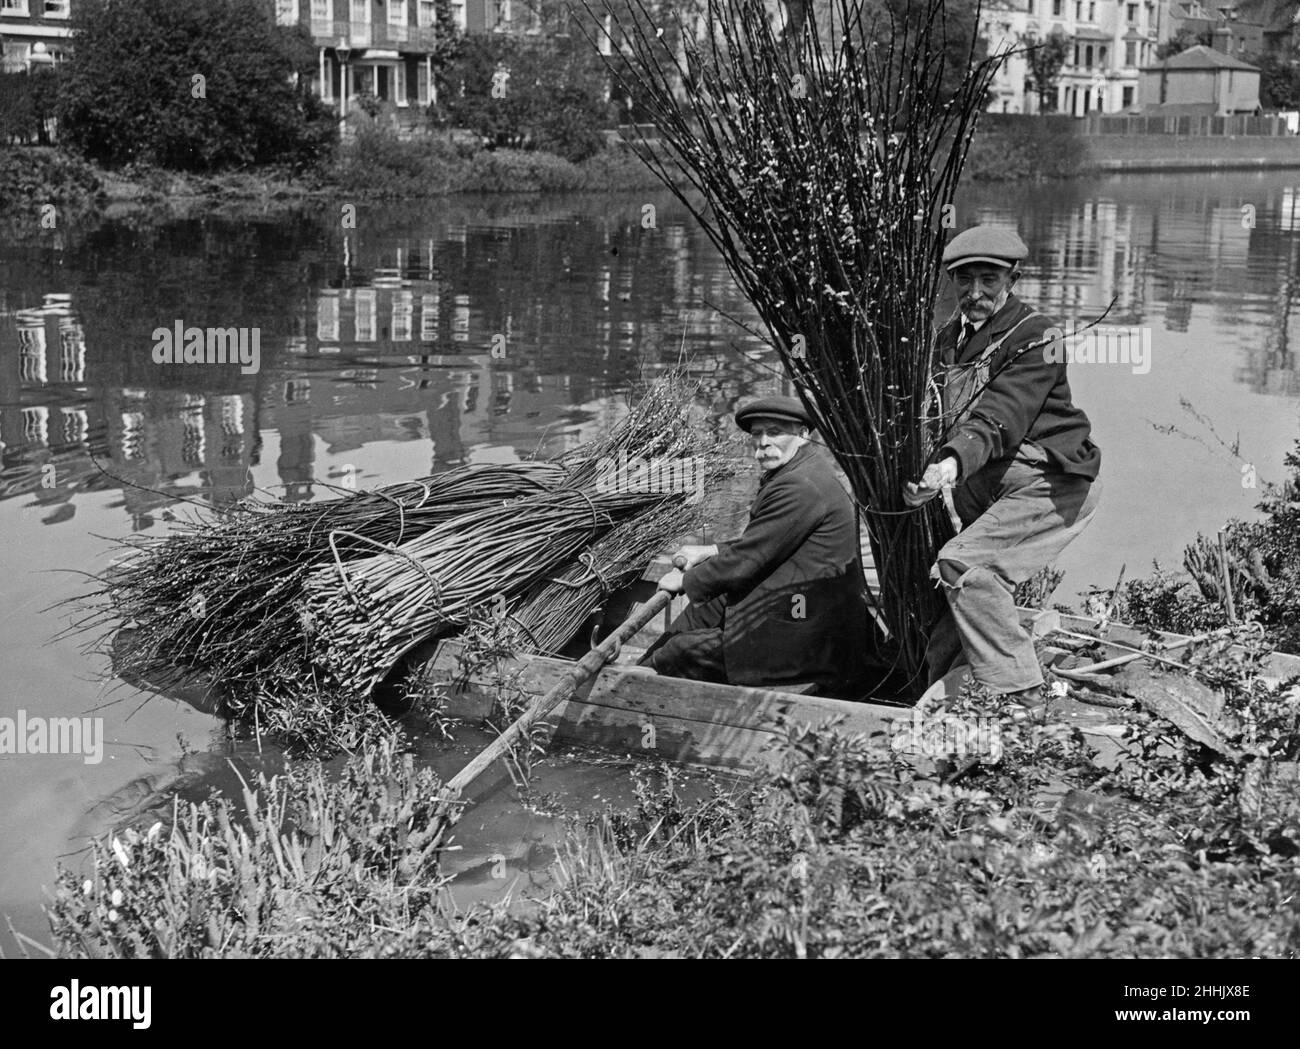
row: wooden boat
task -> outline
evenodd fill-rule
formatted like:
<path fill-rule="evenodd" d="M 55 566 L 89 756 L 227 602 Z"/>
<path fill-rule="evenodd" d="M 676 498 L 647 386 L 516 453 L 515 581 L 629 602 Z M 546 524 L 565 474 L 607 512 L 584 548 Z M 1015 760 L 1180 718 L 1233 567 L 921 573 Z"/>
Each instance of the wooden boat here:
<path fill-rule="evenodd" d="M 913 719 L 914 704 L 883 696 L 864 703 L 816 696 L 799 687 L 771 689 L 730 686 L 659 676 L 634 668 L 636 661 L 663 629 L 664 621 L 657 621 L 624 646 L 618 657 L 546 720 L 553 726 L 552 740 L 623 753 L 744 772 L 762 767 L 773 759 L 772 742 L 784 733 L 783 720 L 815 724 L 842 717 L 841 731 L 877 735 L 883 743 Z M 460 640 L 443 640 L 426 667 L 429 680 L 447 688 L 450 714 L 465 721 L 478 721 L 488 716 L 502 683 L 530 700 L 549 690 L 573 664 L 565 659 L 531 656 L 518 656 L 497 666 L 464 671 Z M 647 598 L 668 565 L 662 560 L 651 566 L 640 581 L 614 599 L 606 613 L 606 632 L 626 617 L 634 604 Z M 1106 736 L 1115 711 L 1084 704 L 1069 704 L 1056 715 L 1070 719 L 1084 731 Z M 1021 609 L 1022 622 L 1043 632 L 1047 622 L 1057 629 L 1083 634 L 1093 632 L 1094 622 L 1083 617 Z M 1147 639 L 1147 632 L 1120 624 L 1110 624 L 1105 641 L 1107 655 L 1121 656 Z M 1276 653 L 1268 670 L 1279 680 L 1300 674 L 1300 657 Z M 1162 633 L 1168 643 L 1184 639 L 1182 634 Z M 681 608 L 673 608 L 663 618 L 669 621 Z M 585 650 L 586 638 L 577 647 Z"/>

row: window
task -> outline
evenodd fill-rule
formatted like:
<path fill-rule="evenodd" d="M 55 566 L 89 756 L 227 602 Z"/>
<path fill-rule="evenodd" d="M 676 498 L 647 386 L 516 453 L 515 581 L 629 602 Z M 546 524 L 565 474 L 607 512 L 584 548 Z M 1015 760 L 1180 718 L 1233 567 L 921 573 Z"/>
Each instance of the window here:
<path fill-rule="evenodd" d="M 351 0 L 350 8 L 351 12 L 351 22 L 355 24 L 369 24 L 371 20 L 370 9 L 370 0 Z"/>
<path fill-rule="evenodd" d="M 1031 15 L 1035 14 L 1035 0 L 1027 0 L 1027 13 Z"/>
<path fill-rule="evenodd" d="M 1094 57 L 1094 49 L 1092 45 L 1087 45 L 1084 52 L 1085 56 L 1084 67 L 1090 69 L 1093 67 Z"/>
<path fill-rule="evenodd" d="M 1108 49 L 1107 45 L 1100 45 L 1098 53 L 1098 66 L 1103 69 L 1108 68 Z"/>
<path fill-rule="evenodd" d="M 388 0 L 387 7 L 387 25 L 395 27 L 405 27 L 408 23 L 408 12 L 406 0 Z"/>
<path fill-rule="evenodd" d="M 374 342 L 376 337 L 377 305 L 377 290 L 373 288 L 357 289 L 355 296 L 355 336 L 357 342 Z"/>
<path fill-rule="evenodd" d="M 1137 65 L 1137 47 L 1135 41 L 1129 41 L 1125 43 L 1125 56 L 1124 63 L 1126 67 L 1132 67 Z"/>
<path fill-rule="evenodd" d="M 1053 16 L 1061 16 L 1063 9 L 1063 0 L 1053 0 L 1052 11 Z"/>
<path fill-rule="evenodd" d="M 392 342 L 411 342 L 414 310 L 413 292 L 406 290 L 394 290 L 391 311 L 391 324 Z"/>
<path fill-rule="evenodd" d="M 417 101 L 420 106 L 427 106 L 430 102 L 430 93 L 429 70 L 424 62 L 420 62 L 417 68 Z"/>
<path fill-rule="evenodd" d="M 44 0 L 43 7 L 45 17 L 56 19 L 65 19 L 69 18 L 70 0 Z"/>
<path fill-rule="evenodd" d="M 421 27 L 433 27 L 436 23 L 436 10 L 434 0 L 417 0 L 418 5 L 417 14 L 417 24 Z"/>
<path fill-rule="evenodd" d="M 1134 88 L 1131 86 L 1126 86 L 1122 88 L 1122 107 L 1126 109 L 1133 105 L 1134 97 Z"/>
<path fill-rule="evenodd" d="M 1074 16 L 1076 20 L 1081 20 L 1083 16 L 1082 14 L 1083 8 L 1083 0 L 1075 0 L 1075 12 Z"/>
<path fill-rule="evenodd" d="M 279 26 L 291 26 L 296 24 L 298 20 L 299 10 L 298 0 L 276 0 L 276 21 Z"/>
<path fill-rule="evenodd" d="M 1126 9 L 1126 16 L 1128 24 L 1135 24 L 1138 20 L 1138 4 L 1134 3 L 1128 3 Z"/>
<path fill-rule="evenodd" d="M 400 106 L 407 106 L 409 102 L 407 90 L 407 70 L 405 62 L 399 62 L 394 70 L 395 74 L 395 101 Z"/>
<path fill-rule="evenodd" d="M 311 0 L 311 17 L 313 21 L 332 21 L 333 16 L 331 0 Z"/>
<path fill-rule="evenodd" d="M 1088 22 L 1096 22 L 1096 5 L 1095 0 L 1090 0 L 1088 7 Z"/>
<path fill-rule="evenodd" d="M 29 15 L 28 4 L 28 0 L 0 0 L 0 16 L 21 16 L 25 17 Z"/>

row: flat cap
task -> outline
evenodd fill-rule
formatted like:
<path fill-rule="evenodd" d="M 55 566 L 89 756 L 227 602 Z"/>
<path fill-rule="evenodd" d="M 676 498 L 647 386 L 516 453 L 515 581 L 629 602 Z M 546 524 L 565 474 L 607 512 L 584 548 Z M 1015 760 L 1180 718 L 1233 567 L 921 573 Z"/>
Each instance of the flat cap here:
<path fill-rule="evenodd" d="M 1028 248 L 1014 230 L 982 225 L 969 228 L 956 235 L 945 247 L 941 260 L 949 272 L 960 266 L 977 262 L 985 262 L 1006 267 L 1010 267 L 1028 256 Z"/>
<path fill-rule="evenodd" d="M 782 419 L 799 423 L 812 429 L 814 425 L 802 404 L 797 398 L 785 396 L 772 396 L 751 401 L 735 412 L 735 420 L 738 426 L 748 433 L 754 419 L 761 417 Z"/>

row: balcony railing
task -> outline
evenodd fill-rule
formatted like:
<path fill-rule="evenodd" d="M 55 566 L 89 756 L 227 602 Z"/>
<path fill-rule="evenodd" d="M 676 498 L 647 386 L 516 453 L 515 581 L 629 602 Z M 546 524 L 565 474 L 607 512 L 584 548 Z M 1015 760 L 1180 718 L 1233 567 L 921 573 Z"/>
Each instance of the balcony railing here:
<path fill-rule="evenodd" d="M 346 39 L 353 48 L 397 49 L 416 52 L 431 51 L 434 47 L 436 32 L 433 27 L 421 27 L 413 25 L 390 25 L 383 23 L 350 22 L 345 20 L 323 20 L 311 19 L 310 30 L 314 42 L 321 46 L 332 46 L 340 39 Z"/>

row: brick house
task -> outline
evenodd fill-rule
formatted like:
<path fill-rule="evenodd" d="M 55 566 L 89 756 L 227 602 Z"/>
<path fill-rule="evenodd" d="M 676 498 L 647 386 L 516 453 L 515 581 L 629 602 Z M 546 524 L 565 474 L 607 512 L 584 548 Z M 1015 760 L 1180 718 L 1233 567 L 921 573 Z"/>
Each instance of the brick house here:
<path fill-rule="evenodd" d="M 0 0 L 0 72 L 28 72 L 43 65 L 51 65 L 65 58 L 70 49 L 70 31 L 69 24 L 71 0 Z"/>

